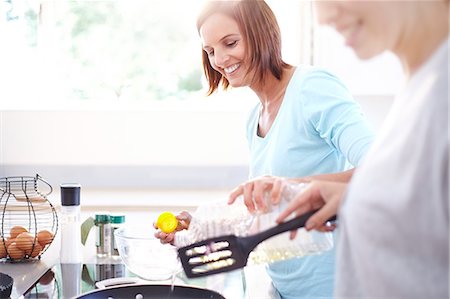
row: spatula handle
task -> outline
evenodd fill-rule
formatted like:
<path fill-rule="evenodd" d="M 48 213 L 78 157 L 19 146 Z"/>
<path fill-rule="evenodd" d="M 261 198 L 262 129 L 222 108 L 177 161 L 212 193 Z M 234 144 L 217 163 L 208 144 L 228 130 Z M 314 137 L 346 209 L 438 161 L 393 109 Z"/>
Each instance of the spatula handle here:
<path fill-rule="evenodd" d="M 275 235 L 283 233 L 287 231 L 294 230 L 303 227 L 306 223 L 310 216 L 311 216 L 318 211 L 316 210 L 305 213 L 302 215 L 288 221 L 282 223 L 266 230 L 251 236 L 245 238 L 243 246 L 245 246 L 246 250 L 250 251 L 254 249 L 258 244 L 267 239 Z M 333 216 L 326 221 L 336 221 L 336 216 Z"/>

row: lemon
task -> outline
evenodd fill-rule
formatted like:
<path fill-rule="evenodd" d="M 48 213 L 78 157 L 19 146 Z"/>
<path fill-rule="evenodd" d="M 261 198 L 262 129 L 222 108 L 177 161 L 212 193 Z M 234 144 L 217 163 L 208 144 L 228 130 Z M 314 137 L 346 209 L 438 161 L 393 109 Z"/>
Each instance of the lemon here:
<path fill-rule="evenodd" d="M 159 216 L 157 220 L 156 225 L 161 231 L 165 233 L 169 233 L 173 232 L 177 228 L 178 222 L 178 221 L 175 216 L 175 215 L 169 212 L 164 212 L 159 215 Z"/>

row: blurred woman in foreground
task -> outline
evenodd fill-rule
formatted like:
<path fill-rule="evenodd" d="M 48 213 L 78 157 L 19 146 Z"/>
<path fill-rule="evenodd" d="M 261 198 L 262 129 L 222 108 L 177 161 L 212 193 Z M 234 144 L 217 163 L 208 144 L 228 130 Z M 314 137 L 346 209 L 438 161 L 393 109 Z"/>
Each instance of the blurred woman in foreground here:
<path fill-rule="evenodd" d="M 323 223 L 328 217 L 339 212 L 340 232 L 337 250 L 337 266 L 335 292 L 336 298 L 449 298 L 449 109 L 448 75 L 449 61 L 449 0 L 434 1 L 317 1 L 316 6 L 320 23 L 331 25 L 345 38 L 346 42 L 360 58 L 369 59 L 386 50 L 392 51 L 401 62 L 408 79 L 402 91 L 397 97 L 381 131 L 362 164 L 354 174 L 350 184 L 319 181 L 313 182 L 306 191 L 298 196 L 277 220 L 281 222 L 291 213 L 300 214 L 313 209 L 321 208 L 307 223 L 307 229 L 324 229 Z M 272 197 L 275 202 L 282 180 L 271 179 L 276 189 Z"/>

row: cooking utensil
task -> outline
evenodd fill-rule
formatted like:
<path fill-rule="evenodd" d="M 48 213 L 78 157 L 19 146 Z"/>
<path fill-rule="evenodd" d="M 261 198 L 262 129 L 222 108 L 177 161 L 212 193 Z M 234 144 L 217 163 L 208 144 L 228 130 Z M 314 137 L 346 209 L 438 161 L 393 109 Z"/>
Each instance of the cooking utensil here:
<path fill-rule="evenodd" d="M 188 286 L 182 286 L 174 285 L 173 290 L 171 285 L 140 284 L 139 284 L 134 285 L 125 285 L 105 288 L 86 293 L 75 298 L 80 299 L 111 299 L 134 298 L 150 298 L 161 299 L 165 298 L 176 299 L 225 299 L 223 296 L 216 292 L 211 290 Z"/>
<path fill-rule="evenodd" d="M 250 253 L 258 244 L 267 239 L 278 234 L 303 227 L 310 216 L 317 211 L 312 211 L 256 234 L 245 237 L 237 237 L 234 235 L 228 235 L 207 239 L 178 249 L 178 254 L 187 277 L 192 278 L 205 276 L 229 271 L 245 267 Z M 337 217 L 332 217 L 327 221 L 334 221 Z"/>

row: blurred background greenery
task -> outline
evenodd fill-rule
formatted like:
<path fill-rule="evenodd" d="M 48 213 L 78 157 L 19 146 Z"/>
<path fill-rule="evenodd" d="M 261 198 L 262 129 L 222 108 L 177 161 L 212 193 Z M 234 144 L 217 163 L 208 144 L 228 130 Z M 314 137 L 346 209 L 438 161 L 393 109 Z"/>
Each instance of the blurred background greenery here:
<path fill-rule="evenodd" d="M 201 46 L 195 26 L 196 3 L 192 1 L 180 1 L 174 0 L 160 1 L 66 1 L 6 0 L 4 3 L 8 26 L 13 27 L 23 27 L 28 52 L 35 50 L 47 62 L 44 68 L 52 72 L 52 81 L 59 91 L 58 96 L 71 100 L 142 101 L 155 100 L 186 99 L 202 89 Z"/>

